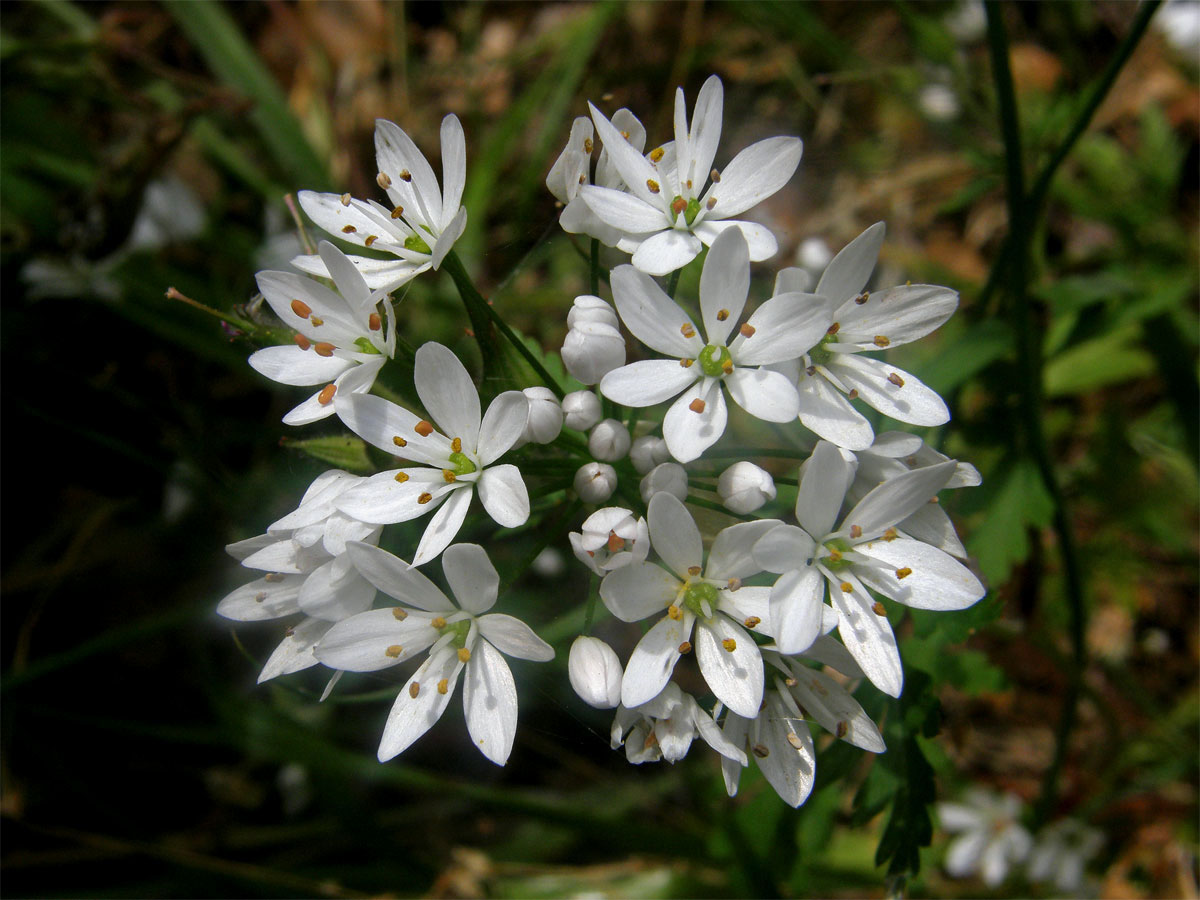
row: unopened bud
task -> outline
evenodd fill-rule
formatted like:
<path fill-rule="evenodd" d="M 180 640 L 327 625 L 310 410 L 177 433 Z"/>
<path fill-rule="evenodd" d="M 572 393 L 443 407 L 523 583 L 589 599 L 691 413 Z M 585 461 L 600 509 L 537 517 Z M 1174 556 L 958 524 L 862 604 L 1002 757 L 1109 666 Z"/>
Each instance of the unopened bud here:
<path fill-rule="evenodd" d="M 729 467 L 721 474 L 718 482 L 717 491 L 725 507 L 734 513 L 745 514 L 757 510 L 776 497 L 776 489 L 771 475 L 760 467 L 747 461 L 740 461 Z"/>
<path fill-rule="evenodd" d="M 593 637 L 579 636 L 573 643 L 569 652 L 568 672 L 570 683 L 577 694 L 586 704 L 599 709 L 609 709 L 617 707 L 620 702 L 623 668 L 617 655 L 605 642 Z"/>
<path fill-rule="evenodd" d="M 681 501 L 687 500 L 687 473 L 683 466 L 675 462 L 663 462 L 646 474 L 640 483 L 640 492 L 643 499 L 647 504 L 656 493 L 664 491 L 671 494 Z"/>
<path fill-rule="evenodd" d="M 564 417 L 562 407 L 552 391 L 545 387 L 527 387 L 523 392 L 529 402 L 529 414 L 525 430 L 522 435 L 523 441 L 541 444 L 551 443 L 561 431 Z"/>
<path fill-rule="evenodd" d="M 615 490 L 617 483 L 617 476 L 615 471 L 608 463 L 592 462 L 584 465 L 576 472 L 573 485 L 581 500 L 590 503 L 601 503 L 607 500 Z"/>
<path fill-rule="evenodd" d="M 567 394 L 563 399 L 561 404 L 564 415 L 564 424 L 569 428 L 580 431 L 587 431 L 599 421 L 602 415 L 601 403 L 598 397 L 591 391 L 582 390 Z"/>
<path fill-rule="evenodd" d="M 563 361 L 569 373 L 583 384 L 596 384 L 609 372 L 625 364 L 626 354 L 625 340 L 616 326 L 602 321 L 596 321 L 585 316 L 577 318 L 576 322 L 568 331 L 561 352 Z"/>
<path fill-rule="evenodd" d="M 621 422 L 615 419 L 605 419 L 593 427 L 588 438 L 588 450 L 594 459 L 607 462 L 613 462 L 624 458 L 630 450 L 631 440 L 628 430 Z"/>
<path fill-rule="evenodd" d="M 638 474 L 645 475 L 657 465 L 671 460 L 671 455 L 664 440 L 659 436 L 647 435 L 633 441 L 630 453 L 630 458 Z"/>

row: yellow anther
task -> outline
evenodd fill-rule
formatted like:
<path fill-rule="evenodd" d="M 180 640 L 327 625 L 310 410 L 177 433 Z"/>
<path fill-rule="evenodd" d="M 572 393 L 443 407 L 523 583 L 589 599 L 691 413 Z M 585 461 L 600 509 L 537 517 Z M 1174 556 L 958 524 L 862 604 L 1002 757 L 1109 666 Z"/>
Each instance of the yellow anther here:
<path fill-rule="evenodd" d="M 294 637 L 295 633 L 294 627 L 288 627 L 285 631 L 285 637 Z"/>
<path fill-rule="evenodd" d="M 460 437 L 454 437 L 451 442 L 451 448 L 452 452 L 462 452 L 462 442 Z"/>
<path fill-rule="evenodd" d="M 836 735 L 838 739 L 844 738 L 848 731 L 848 723 L 845 721 L 838 721 L 836 725 Z"/>
<path fill-rule="evenodd" d="M 424 492 L 419 495 L 418 500 L 418 504 L 423 505 L 429 503 L 432 499 L 432 494 L 428 492 Z"/>
<path fill-rule="evenodd" d="M 734 368 L 733 364 L 731 360 L 726 360 L 722 365 L 722 371 L 725 375 L 729 375 L 733 373 Z"/>
<path fill-rule="evenodd" d="M 789 744 L 796 750 L 804 750 L 804 745 L 802 739 L 794 732 L 788 732 L 786 738 Z"/>
<path fill-rule="evenodd" d="M 685 187 L 690 190 L 693 186 L 693 182 L 692 179 L 688 179 L 685 183 Z"/>
<path fill-rule="evenodd" d="M 448 692 L 448 679 L 444 678 L 439 680 L 437 688 L 439 694 L 444 695 Z"/>
<path fill-rule="evenodd" d="M 391 658 L 397 658 L 402 654 L 403 650 L 402 645 L 389 645 L 385 651 L 385 655 Z"/>
<path fill-rule="evenodd" d="M 356 226 L 348 224 L 341 229 L 343 233 L 349 234 L 357 231 Z"/>
<path fill-rule="evenodd" d="M 407 446 L 408 441 L 401 436 L 397 435 L 392 438 L 394 444 L 398 447 L 403 448 Z"/>
<path fill-rule="evenodd" d="M 690 368 L 694 364 L 695 360 L 693 359 L 682 359 L 679 361 L 681 367 L 686 368 Z"/>
<path fill-rule="evenodd" d="M 378 313 L 370 313 L 368 320 L 368 326 L 370 331 L 379 331 L 382 327 L 382 319 Z"/>
<path fill-rule="evenodd" d="M 593 152 L 594 146 L 593 142 L 591 138 L 585 138 L 583 146 L 586 153 L 590 154 Z"/>
<path fill-rule="evenodd" d="M 893 372 L 888 375 L 887 381 L 898 387 L 903 387 L 904 381 L 902 377 L 896 373 Z"/>
<path fill-rule="evenodd" d="M 748 323 L 744 323 L 739 327 L 739 332 L 742 336 L 747 338 L 751 337 L 755 334 L 756 330 L 753 326 Z"/>
<path fill-rule="evenodd" d="M 352 197 L 352 196 L 348 191 L 341 196 L 341 202 L 344 207 L 349 207 Z"/>
<path fill-rule="evenodd" d="M 471 658 L 471 652 L 468 648 L 464 647 L 457 650 L 457 656 L 460 662 L 467 663 Z"/>
<path fill-rule="evenodd" d="M 268 594 L 265 592 L 259 592 L 255 594 L 254 599 L 256 602 L 260 603 L 264 602 L 267 598 Z"/>
<path fill-rule="evenodd" d="M 395 476 L 394 480 L 399 483 L 404 483 L 408 481 L 410 476 L 406 473 L 402 471 L 398 471 Z"/>
<path fill-rule="evenodd" d="M 743 623 L 745 627 L 753 629 L 754 628 L 761 623 L 761 618 L 756 616 L 750 616 L 745 619 Z"/>
<path fill-rule="evenodd" d="M 849 532 L 851 539 L 856 539 L 861 537 L 863 533 L 861 526 L 857 525 L 851 525 Z"/>
<path fill-rule="evenodd" d="M 798 683 L 797 679 L 793 677 L 789 677 L 785 679 L 785 685 L 789 687 L 795 687 Z"/>
<path fill-rule="evenodd" d="M 414 427 L 415 432 L 422 437 L 428 437 L 434 430 L 433 426 L 428 420 L 420 420 Z"/>
<path fill-rule="evenodd" d="M 731 638 L 727 638 L 722 641 L 722 645 L 725 650 L 732 653 L 736 650 L 737 645 L 735 639 Z"/>
<path fill-rule="evenodd" d="M 847 582 L 840 582 L 840 589 L 845 593 L 849 593 L 853 591 L 853 587 L 851 583 Z"/>
<path fill-rule="evenodd" d="M 831 549 L 828 555 L 828 559 L 832 562 L 839 562 L 842 558 L 842 553 L 836 549 Z"/>
<path fill-rule="evenodd" d="M 883 533 L 883 540 L 889 542 L 894 540 L 899 536 L 897 531 L 894 527 L 890 527 Z"/>
<path fill-rule="evenodd" d="M 880 601 L 876 601 L 872 606 L 872 610 L 877 616 L 886 617 L 886 609 Z"/>
<path fill-rule="evenodd" d="M 711 211 L 715 207 L 717 203 L 717 199 L 715 195 L 713 195 L 707 200 L 705 205 L 707 210 Z"/>
<path fill-rule="evenodd" d="M 291 303 L 291 309 L 298 317 L 306 319 L 310 316 L 312 311 L 310 307 L 302 301 L 298 299 L 294 299 Z"/>
<path fill-rule="evenodd" d="M 297 333 L 293 339 L 295 344 L 303 350 L 307 350 L 311 347 L 311 343 L 304 335 Z"/>
<path fill-rule="evenodd" d="M 659 163 L 665 154 L 665 150 L 661 146 L 651 151 L 649 155 L 650 160 L 654 163 Z"/>
<path fill-rule="evenodd" d="M 442 471 L 443 477 L 446 483 L 454 483 L 456 480 L 456 475 L 452 470 L 448 469 L 443 469 Z"/>
<path fill-rule="evenodd" d="M 315 315 L 313 315 L 310 320 L 313 327 L 319 327 L 324 324 L 324 320 Z"/>
<path fill-rule="evenodd" d="M 732 592 L 739 590 L 742 586 L 742 582 L 740 578 L 735 577 L 728 579 L 727 584 L 728 590 Z"/>
<path fill-rule="evenodd" d="M 864 291 L 855 298 L 855 303 L 858 305 L 863 305 L 868 301 L 870 297 L 870 293 Z"/>
<path fill-rule="evenodd" d="M 729 309 L 721 309 L 717 312 L 716 317 L 717 321 L 723 322 L 727 320 L 730 314 Z"/>
<path fill-rule="evenodd" d="M 682 619 L 682 613 L 679 607 L 673 604 L 667 607 L 667 613 L 668 617 L 675 621 L 678 621 Z"/>
<path fill-rule="evenodd" d="M 314 350 L 317 355 L 328 358 L 328 357 L 332 357 L 334 350 L 334 345 L 328 342 L 320 342 L 314 345 Z"/>
<path fill-rule="evenodd" d="M 402 206 L 396 206 L 391 212 L 390 217 L 393 219 L 399 219 L 403 215 L 404 209 Z"/>
<path fill-rule="evenodd" d="M 912 574 L 912 569 L 909 567 L 903 567 L 896 570 L 895 573 L 897 579 L 903 579 L 907 577 Z"/>
<path fill-rule="evenodd" d="M 721 175 L 719 171 L 715 168 L 713 168 L 710 173 L 710 179 L 715 183 L 719 183 L 721 180 Z"/>
<path fill-rule="evenodd" d="M 264 579 L 266 582 L 273 583 L 283 581 L 285 576 L 281 573 L 273 573 L 265 574 Z"/>
<path fill-rule="evenodd" d="M 369 247 L 378 239 L 378 235 L 371 234 L 366 237 L 363 244 L 367 247 Z"/>
<path fill-rule="evenodd" d="M 695 336 L 696 332 L 693 326 L 689 323 L 684 323 L 680 328 L 681 333 L 686 339 Z"/>
<path fill-rule="evenodd" d="M 392 184 L 391 178 L 386 173 L 378 172 L 376 179 L 377 183 L 382 189 L 387 190 Z"/>
<path fill-rule="evenodd" d="M 827 335 L 836 335 L 840 329 L 840 323 L 834 322 L 827 330 Z"/>
<path fill-rule="evenodd" d="M 678 646 L 677 650 L 681 655 L 685 655 L 692 650 L 692 645 L 689 641 L 684 641 Z"/>
<path fill-rule="evenodd" d="M 751 749 L 754 754 L 757 758 L 764 759 L 769 756 L 769 749 L 763 744 L 759 743 L 754 745 Z"/>
<path fill-rule="evenodd" d="M 701 567 L 697 565 L 693 565 L 688 568 L 689 575 L 694 577 L 700 575 L 702 571 Z"/>
<path fill-rule="evenodd" d="M 880 335 L 875 335 L 872 342 L 878 347 L 885 348 L 890 345 L 890 340 L 886 336 Z"/>
<path fill-rule="evenodd" d="M 688 409 L 696 413 L 701 414 L 705 411 L 706 405 L 705 400 L 697 398 L 690 402 Z"/>
<path fill-rule="evenodd" d="M 657 195 L 660 191 L 660 186 L 658 182 L 652 179 L 647 179 L 646 183 L 647 189 L 652 193 Z"/>
<path fill-rule="evenodd" d="M 849 399 L 856 399 L 859 395 L 858 389 L 852 389 L 847 395 Z"/>
<path fill-rule="evenodd" d="M 419 683 L 414 681 L 410 684 L 409 689 L 409 694 L 411 698 L 416 699 L 418 696 L 420 691 L 420 687 Z"/>
<path fill-rule="evenodd" d="M 577 182 L 581 185 L 587 185 L 587 178 L 586 174 L 580 174 Z"/>
<path fill-rule="evenodd" d="M 430 622 L 431 627 L 439 630 L 446 627 L 447 622 L 444 617 L 437 615 Z"/>
<path fill-rule="evenodd" d="M 412 181 L 412 175 L 406 168 L 400 172 L 398 177 L 407 183 Z"/>
<path fill-rule="evenodd" d="M 325 386 L 319 393 L 317 398 L 320 405 L 329 405 L 333 400 L 338 387 L 334 384 L 330 383 Z"/>
<path fill-rule="evenodd" d="M 629 139 L 630 135 L 631 134 L 627 131 L 621 131 L 620 133 L 623 138 L 627 140 Z"/>
<path fill-rule="evenodd" d="M 397 607 L 392 607 L 392 613 L 395 619 L 399 621 L 403 621 L 408 617 L 408 613 L 403 608 Z"/>

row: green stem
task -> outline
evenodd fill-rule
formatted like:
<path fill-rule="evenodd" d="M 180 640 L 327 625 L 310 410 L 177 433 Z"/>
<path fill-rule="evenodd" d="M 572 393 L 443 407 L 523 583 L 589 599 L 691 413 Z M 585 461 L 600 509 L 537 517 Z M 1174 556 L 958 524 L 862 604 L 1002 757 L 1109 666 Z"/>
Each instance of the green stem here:
<path fill-rule="evenodd" d="M 589 293 L 594 296 L 599 296 L 600 267 L 599 266 L 599 250 L 600 242 L 596 239 L 592 239 L 590 243 L 589 276 Z"/>
<path fill-rule="evenodd" d="M 207 306 L 183 294 L 172 286 L 167 288 L 165 294 L 166 298 L 182 302 L 222 321 L 239 328 L 248 334 L 255 335 L 268 330 L 260 326 L 224 312 Z"/>
<path fill-rule="evenodd" d="M 682 269 L 677 269 L 669 275 L 667 287 L 667 293 L 670 298 L 674 300 Z"/>
<path fill-rule="evenodd" d="M 706 451 L 704 460 L 738 459 L 742 460 L 751 459 L 759 457 L 786 459 L 807 460 L 811 455 L 811 451 L 789 448 L 732 447 L 710 453 Z"/>
<path fill-rule="evenodd" d="M 589 592 L 581 634 L 585 636 L 589 635 L 593 622 L 598 599 L 599 599 L 599 577 L 593 574 L 590 580 Z"/>

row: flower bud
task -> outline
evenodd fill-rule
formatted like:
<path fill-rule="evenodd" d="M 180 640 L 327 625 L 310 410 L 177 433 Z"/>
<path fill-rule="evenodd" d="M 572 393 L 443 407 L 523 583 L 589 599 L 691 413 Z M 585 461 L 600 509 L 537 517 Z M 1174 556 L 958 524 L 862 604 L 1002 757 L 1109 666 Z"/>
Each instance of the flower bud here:
<path fill-rule="evenodd" d="M 557 437 L 562 428 L 564 417 L 562 408 L 554 394 L 549 388 L 543 387 L 527 387 L 523 392 L 529 402 L 529 414 L 525 430 L 522 435 L 522 441 L 543 444 L 551 442 Z"/>
<path fill-rule="evenodd" d="M 657 436 L 647 435 L 633 441 L 629 456 L 638 474 L 644 475 L 661 463 L 670 461 L 672 458 L 664 440 Z"/>
<path fill-rule="evenodd" d="M 735 513 L 744 514 L 757 510 L 776 496 L 776 489 L 771 475 L 758 466 L 746 461 L 741 461 L 727 468 L 721 475 L 718 482 L 717 491 L 725 507 Z"/>
<path fill-rule="evenodd" d="M 570 533 L 568 537 L 577 558 L 596 574 L 601 575 L 634 562 L 644 562 L 650 550 L 648 528 L 645 518 L 636 518 L 629 510 L 619 507 L 606 507 L 596 511 L 583 522 L 581 533 Z"/>
<path fill-rule="evenodd" d="M 588 445 L 589 453 L 597 460 L 610 462 L 622 459 L 629 451 L 631 444 L 631 439 L 628 430 L 622 423 L 615 419 L 605 419 L 593 427 L 588 438 Z"/>
<path fill-rule="evenodd" d="M 596 384 L 609 372 L 624 365 L 626 356 L 625 341 L 616 327 L 600 323 L 584 322 L 568 331 L 561 352 L 563 361 L 569 373 L 583 384 Z"/>
<path fill-rule="evenodd" d="M 572 308 L 568 313 L 567 319 L 568 329 L 575 329 L 586 323 L 606 325 L 614 329 L 618 329 L 619 321 L 617 315 L 610 305 L 597 296 L 584 295 L 575 298 Z"/>
<path fill-rule="evenodd" d="M 574 479 L 574 488 L 582 500 L 589 503 L 600 503 L 606 501 L 615 490 L 617 483 L 617 476 L 615 470 L 608 464 L 596 462 L 584 464 L 577 472 Z"/>
<path fill-rule="evenodd" d="M 562 407 L 565 417 L 565 427 L 580 431 L 587 431 L 600 420 L 602 413 L 600 400 L 593 392 L 586 390 L 580 390 L 568 394 L 563 398 Z"/>
<path fill-rule="evenodd" d="M 687 496 L 687 473 L 683 466 L 674 462 L 664 462 L 657 466 L 644 476 L 640 483 L 640 492 L 644 502 L 648 503 L 655 493 L 664 491 L 671 494 L 681 501 L 685 501 Z"/>
<path fill-rule="evenodd" d="M 568 672 L 571 685 L 579 697 L 590 706 L 600 709 L 616 708 L 620 702 L 623 668 L 617 655 L 606 643 L 596 638 L 580 636 L 573 643 L 569 653 Z"/>

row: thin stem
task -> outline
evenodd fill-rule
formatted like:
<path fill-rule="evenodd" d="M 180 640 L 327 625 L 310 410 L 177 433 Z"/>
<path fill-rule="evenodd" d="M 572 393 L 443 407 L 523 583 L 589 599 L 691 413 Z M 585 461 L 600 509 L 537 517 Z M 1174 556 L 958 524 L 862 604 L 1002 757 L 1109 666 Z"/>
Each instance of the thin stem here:
<path fill-rule="evenodd" d="M 254 334 L 265 330 L 260 326 L 224 312 L 207 306 L 185 295 L 172 286 L 167 288 L 165 295 L 167 299 L 177 300 L 195 308 L 224 322 L 237 327 L 248 333 Z"/>
<path fill-rule="evenodd" d="M 592 239 L 590 243 L 589 276 L 589 293 L 594 296 L 599 296 L 600 267 L 599 266 L 599 250 L 600 242 L 596 239 Z"/>
<path fill-rule="evenodd" d="M 589 635 L 593 622 L 598 599 L 599 599 L 599 577 L 593 573 L 589 585 L 589 592 L 581 634 L 585 636 Z"/>
<path fill-rule="evenodd" d="M 705 460 L 736 459 L 748 459 L 758 457 L 802 460 L 807 460 L 811 455 L 811 451 L 789 448 L 732 447 L 714 452 L 705 452 Z"/>
<path fill-rule="evenodd" d="M 675 296 L 678 284 L 681 274 L 682 269 L 677 269 L 671 273 L 668 279 L 667 290 L 668 296 L 673 300 Z"/>

